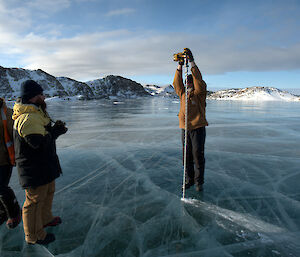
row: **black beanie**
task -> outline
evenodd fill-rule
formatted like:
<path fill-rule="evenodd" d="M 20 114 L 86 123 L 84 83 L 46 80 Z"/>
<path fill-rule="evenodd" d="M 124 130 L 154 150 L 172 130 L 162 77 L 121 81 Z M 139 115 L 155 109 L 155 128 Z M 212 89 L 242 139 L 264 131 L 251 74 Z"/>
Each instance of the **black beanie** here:
<path fill-rule="evenodd" d="M 36 82 L 32 80 L 28 80 L 24 82 L 23 82 L 21 86 L 21 93 L 20 97 L 22 98 L 23 102 L 27 102 L 30 99 L 36 96 L 37 95 L 41 94 L 43 92 L 43 88 Z"/>

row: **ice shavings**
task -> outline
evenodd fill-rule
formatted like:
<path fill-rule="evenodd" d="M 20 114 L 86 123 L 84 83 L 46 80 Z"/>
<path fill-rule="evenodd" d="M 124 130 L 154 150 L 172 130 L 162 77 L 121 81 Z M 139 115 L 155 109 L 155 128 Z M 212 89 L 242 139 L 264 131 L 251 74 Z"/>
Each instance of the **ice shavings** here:
<path fill-rule="evenodd" d="M 262 232 L 262 231 L 266 233 L 279 233 L 286 232 L 286 230 L 277 226 L 272 225 L 265 222 L 259 219 L 248 214 L 244 214 L 229 210 L 220 207 L 215 205 L 199 201 L 200 200 L 192 199 L 181 199 L 185 202 L 193 205 L 199 208 L 202 208 L 202 210 L 221 217 L 225 219 L 249 230 L 253 232 Z"/>

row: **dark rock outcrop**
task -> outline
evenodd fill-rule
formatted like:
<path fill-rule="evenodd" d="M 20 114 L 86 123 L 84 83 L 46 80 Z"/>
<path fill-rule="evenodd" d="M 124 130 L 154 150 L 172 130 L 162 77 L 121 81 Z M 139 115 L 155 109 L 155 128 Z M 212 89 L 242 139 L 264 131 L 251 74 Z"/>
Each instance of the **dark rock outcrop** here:
<path fill-rule="evenodd" d="M 0 91 L 3 96 L 15 98 L 19 96 L 21 83 L 26 80 L 31 79 L 37 81 L 43 88 L 46 95 L 51 96 L 57 96 L 62 97 L 68 95 L 61 83 L 53 76 L 39 69 L 35 71 L 17 68 L 4 68 L 0 66 Z"/>
<path fill-rule="evenodd" d="M 57 80 L 63 85 L 65 90 L 68 94 L 70 96 L 75 96 L 73 95 L 81 96 L 81 98 L 88 99 L 94 99 L 95 97 L 95 95 L 92 89 L 85 83 L 81 82 L 65 77 L 58 77 Z"/>
<path fill-rule="evenodd" d="M 116 76 L 110 75 L 106 77 L 105 78 L 87 82 L 87 84 L 91 87 L 93 91 L 96 96 L 104 96 L 111 97 L 109 96 L 118 97 L 130 98 L 140 96 L 145 96 L 149 95 L 149 93 L 145 91 L 142 85 L 136 82 L 126 78 L 120 76 Z"/>
<path fill-rule="evenodd" d="M 57 78 L 47 73 L 40 69 L 36 70 L 29 70 L 17 68 L 5 68 L 0 66 L 0 93 L 2 97 L 13 98 L 17 98 L 20 93 L 20 85 L 26 80 L 31 79 L 36 81 L 43 87 L 45 95 L 51 97 L 55 96 L 62 97 L 68 97 L 77 96 L 81 99 L 96 99 L 106 97 L 113 97 L 130 98 L 150 95 L 144 89 L 142 85 L 129 79 L 118 76 L 111 75 L 104 78 L 84 83 L 65 77 L 59 77 Z"/>

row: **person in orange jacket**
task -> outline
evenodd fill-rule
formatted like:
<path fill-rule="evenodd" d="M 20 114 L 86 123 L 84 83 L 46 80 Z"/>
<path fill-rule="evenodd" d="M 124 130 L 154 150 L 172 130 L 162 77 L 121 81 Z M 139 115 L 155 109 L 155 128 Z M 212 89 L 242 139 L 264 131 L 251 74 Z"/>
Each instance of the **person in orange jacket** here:
<path fill-rule="evenodd" d="M 206 118 L 206 104 L 207 86 L 194 60 L 192 53 L 190 49 L 186 49 L 187 58 L 191 65 L 191 74 L 187 76 L 188 102 L 187 135 L 187 157 L 186 174 L 185 189 L 187 189 L 194 185 L 196 186 L 196 191 L 202 191 L 204 182 L 205 160 L 204 151 L 206 135 L 206 126 L 208 126 Z M 185 136 L 185 89 L 182 74 L 182 69 L 183 63 L 179 62 L 175 75 L 173 83 L 174 88 L 180 100 L 180 110 L 178 115 L 179 119 L 179 126 L 182 130 L 182 142 L 184 148 Z"/>
<path fill-rule="evenodd" d="M 12 110 L 6 106 L 5 100 L 2 98 L 0 98 L 0 107 L 1 111 L 0 120 L 0 225 L 6 221 L 6 226 L 10 229 L 14 228 L 20 223 L 21 219 L 21 210 L 19 206 L 18 202 L 12 189 L 8 186 L 11 176 L 13 167 L 15 164 L 14 148 L 13 141 L 13 137 L 12 133 L 13 129 Z"/>

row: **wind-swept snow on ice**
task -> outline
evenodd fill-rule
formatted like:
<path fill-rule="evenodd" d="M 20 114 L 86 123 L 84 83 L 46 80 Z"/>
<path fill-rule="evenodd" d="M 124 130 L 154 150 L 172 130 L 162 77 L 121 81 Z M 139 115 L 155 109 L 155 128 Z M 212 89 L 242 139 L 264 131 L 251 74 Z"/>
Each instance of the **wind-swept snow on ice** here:
<path fill-rule="evenodd" d="M 206 154 L 206 178 L 204 192 L 200 194 L 191 189 L 187 191 L 185 200 L 181 200 L 182 166 L 182 153 L 178 118 L 179 102 L 168 99 L 149 98 L 115 102 L 107 100 L 84 102 L 66 102 L 52 101 L 48 102 L 50 112 L 53 118 L 65 120 L 69 128 L 69 133 L 57 140 L 58 152 L 65 175 L 58 179 L 53 209 L 55 215 L 62 216 L 63 222 L 59 227 L 47 229 L 56 234 L 57 241 L 49 245 L 48 250 L 55 256 L 63 257 L 138 256 L 150 257 L 157 256 L 207 256 L 211 257 L 230 256 L 300 256 L 300 189 L 299 185 L 300 173 L 299 169 L 300 163 L 300 106 L 298 102 L 256 103 L 249 103 L 225 101 L 207 101 L 207 115 L 210 125 L 207 129 Z M 0 256 L 23 256 L 21 252 L 26 250 L 23 240 L 23 231 L 20 227 L 13 231 L 9 231 L 2 225 L 0 236 Z M 18 198 L 22 203 L 25 193 L 19 188 L 15 169 L 11 185 L 15 189 Z"/>

